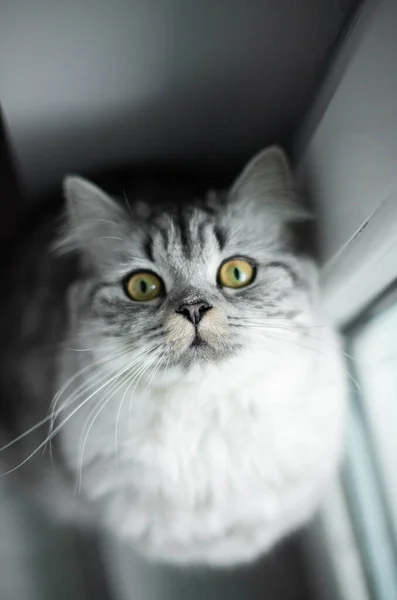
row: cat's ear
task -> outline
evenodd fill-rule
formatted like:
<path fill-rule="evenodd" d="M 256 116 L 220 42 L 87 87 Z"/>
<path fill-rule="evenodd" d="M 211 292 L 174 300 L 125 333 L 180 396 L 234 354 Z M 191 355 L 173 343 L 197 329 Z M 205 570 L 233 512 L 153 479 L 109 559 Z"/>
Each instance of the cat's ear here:
<path fill-rule="evenodd" d="M 69 217 L 75 225 L 95 219 L 119 219 L 124 216 L 124 212 L 120 206 L 98 187 L 89 181 L 79 176 L 66 176 L 63 182 L 63 187 L 64 193 L 67 203 L 67 209 Z"/>
<path fill-rule="evenodd" d="M 121 245 L 127 228 L 128 216 L 121 206 L 94 184 L 78 176 L 69 176 L 64 179 L 63 188 L 66 201 L 66 226 L 58 244 L 58 249 L 67 251 L 77 249 L 84 251 L 88 254 L 99 258 L 110 257 Z"/>
<path fill-rule="evenodd" d="M 255 156 L 244 169 L 232 187 L 229 196 L 233 203 L 250 206 L 255 210 L 260 211 L 261 206 L 269 209 L 283 221 L 301 221 L 311 218 L 310 212 L 299 203 L 293 175 L 287 157 L 281 148 L 277 146 L 271 146 Z"/>

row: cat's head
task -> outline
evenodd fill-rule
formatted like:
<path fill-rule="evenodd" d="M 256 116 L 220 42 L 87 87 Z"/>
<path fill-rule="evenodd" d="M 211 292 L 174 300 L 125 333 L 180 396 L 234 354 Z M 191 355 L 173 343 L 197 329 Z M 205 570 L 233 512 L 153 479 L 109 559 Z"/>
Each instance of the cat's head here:
<path fill-rule="evenodd" d="M 94 185 L 78 177 L 68 177 L 65 181 L 68 221 L 60 246 L 65 250 L 78 251 L 87 267 L 88 280 L 77 285 L 73 308 L 84 336 L 89 337 L 94 348 L 105 347 L 129 365 L 164 368 L 168 365 L 186 366 L 220 361 L 261 343 L 266 335 L 272 336 L 286 323 L 291 325 L 310 316 L 310 294 L 313 272 L 294 251 L 289 233 L 289 224 L 308 218 L 308 213 L 296 202 L 291 173 L 285 157 L 280 149 L 273 147 L 262 152 L 250 162 L 227 194 L 211 194 L 200 203 L 167 209 L 116 202 Z"/>

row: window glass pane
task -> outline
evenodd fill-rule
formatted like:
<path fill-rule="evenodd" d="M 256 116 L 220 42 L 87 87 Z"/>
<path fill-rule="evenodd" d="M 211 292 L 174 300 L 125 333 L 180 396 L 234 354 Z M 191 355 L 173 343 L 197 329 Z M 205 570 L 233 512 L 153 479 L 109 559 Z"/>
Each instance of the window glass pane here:
<path fill-rule="evenodd" d="M 352 341 L 352 348 L 356 372 L 359 382 L 362 407 L 372 441 L 376 460 L 390 512 L 394 536 L 397 537 L 397 301 L 372 318 L 357 332 Z"/>

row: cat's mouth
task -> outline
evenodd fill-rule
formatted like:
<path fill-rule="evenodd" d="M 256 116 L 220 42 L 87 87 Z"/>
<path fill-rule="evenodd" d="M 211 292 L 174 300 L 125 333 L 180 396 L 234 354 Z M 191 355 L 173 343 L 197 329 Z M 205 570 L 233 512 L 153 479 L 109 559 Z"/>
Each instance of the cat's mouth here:
<path fill-rule="evenodd" d="M 207 342 L 205 338 L 201 336 L 197 330 L 194 337 L 183 353 L 176 358 L 177 363 L 185 367 L 189 367 L 198 364 L 216 363 L 233 355 L 241 346 L 230 346 L 227 348 L 219 348 L 211 343 Z"/>
<path fill-rule="evenodd" d="M 196 331 L 196 334 L 190 346 L 192 348 L 198 348 L 208 346 L 208 344 Z"/>

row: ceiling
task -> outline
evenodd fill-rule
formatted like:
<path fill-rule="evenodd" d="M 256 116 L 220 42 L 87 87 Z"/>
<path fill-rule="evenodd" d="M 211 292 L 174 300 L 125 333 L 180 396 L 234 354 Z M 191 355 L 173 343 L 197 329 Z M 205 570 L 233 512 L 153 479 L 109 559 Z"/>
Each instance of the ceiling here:
<path fill-rule="evenodd" d="M 198 169 L 234 169 L 262 146 L 277 141 L 288 146 L 312 100 L 346 24 L 358 4 L 357 0 L 211 0 L 66 0 L 15 0 L 0 4 L 0 99 L 21 175 L 29 191 L 34 194 L 54 184 L 67 172 L 87 173 L 98 170 L 142 165 L 178 165 Z"/>

